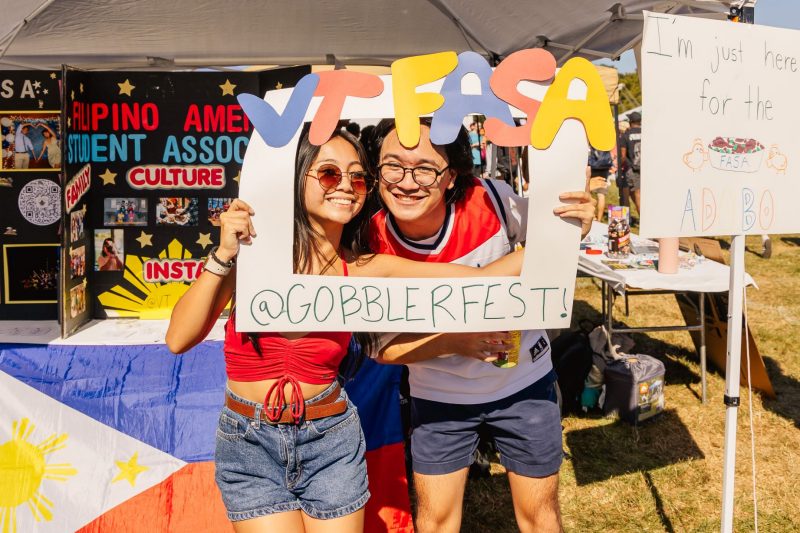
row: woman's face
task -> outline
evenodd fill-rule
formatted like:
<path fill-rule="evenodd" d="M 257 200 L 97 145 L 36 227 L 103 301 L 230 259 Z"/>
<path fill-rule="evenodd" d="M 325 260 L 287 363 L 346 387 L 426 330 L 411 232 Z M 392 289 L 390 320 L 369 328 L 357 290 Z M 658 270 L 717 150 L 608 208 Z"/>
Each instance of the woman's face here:
<path fill-rule="evenodd" d="M 116 253 L 114 246 L 114 242 L 110 240 L 106 240 L 105 242 L 104 240 L 104 251 L 108 254 L 112 254 Z"/>
<path fill-rule="evenodd" d="M 358 153 L 352 145 L 341 137 L 334 137 L 323 145 L 310 167 L 308 174 L 305 178 L 305 205 L 311 221 L 323 227 L 332 223 L 344 225 L 355 217 L 364 205 L 365 195 L 356 194 L 353 188 L 349 172 L 363 172 L 364 168 L 358 157 Z M 317 178 L 319 168 L 326 165 L 334 165 L 343 173 L 342 178 L 338 185 L 327 190 L 323 188 Z"/>
<path fill-rule="evenodd" d="M 45 139 L 49 139 L 51 136 L 50 132 L 48 130 L 44 130 L 42 134 Z"/>

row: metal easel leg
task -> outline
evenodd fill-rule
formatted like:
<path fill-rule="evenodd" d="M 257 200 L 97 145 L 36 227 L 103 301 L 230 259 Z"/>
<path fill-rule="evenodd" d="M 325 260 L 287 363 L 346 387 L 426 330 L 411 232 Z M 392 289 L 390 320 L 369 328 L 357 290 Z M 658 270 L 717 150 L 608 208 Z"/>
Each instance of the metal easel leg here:
<path fill-rule="evenodd" d="M 699 311 L 701 328 L 700 331 L 700 353 L 701 375 L 701 402 L 706 403 L 707 383 L 707 366 L 706 351 L 705 304 L 706 293 L 700 293 Z"/>

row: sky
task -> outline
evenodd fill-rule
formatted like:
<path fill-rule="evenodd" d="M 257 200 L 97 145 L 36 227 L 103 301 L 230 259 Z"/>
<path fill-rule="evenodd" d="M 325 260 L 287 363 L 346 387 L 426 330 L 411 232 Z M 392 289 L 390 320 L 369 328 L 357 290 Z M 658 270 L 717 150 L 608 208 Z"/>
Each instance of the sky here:
<path fill-rule="evenodd" d="M 755 23 L 757 24 L 792 29 L 800 29 L 800 0 L 757 0 L 755 8 Z M 632 72 L 636 70 L 636 66 L 633 51 L 628 51 L 622 55 L 619 61 L 612 61 L 604 60 L 598 61 L 595 63 L 615 66 L 622 73 Z"/>

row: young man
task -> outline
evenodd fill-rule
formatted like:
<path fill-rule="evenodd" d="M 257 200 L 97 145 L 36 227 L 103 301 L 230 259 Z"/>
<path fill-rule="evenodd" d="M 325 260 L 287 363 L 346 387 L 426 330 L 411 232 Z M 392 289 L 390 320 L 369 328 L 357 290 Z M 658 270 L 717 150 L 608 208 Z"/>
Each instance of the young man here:
<path fill-rule="evenodd" d="M 492 434 L 507 469 L 517 521 L 522 532 L 561 531 L 558 498 L 558 472 L 562 459 L 561 424 L 547 334 L 542 330 L 522 332 L 519 364 L 512 368 L 498 368 L 491 364 L 497 352 L 510 349 L 508 333 L 400 334 L 381 350 L 377 360 L 387 364 L 408 364 L 412 411 L 412 459 L 417 499 L 417 530 L 422 533 L 459 531 L 465 482 L 478 442 L 478 429 L 483 426 Z M 380 180 L 379 195 L 385 208 L 373 216 L 370 227 L 374 250 L 419 260 L 481 265 L 508 254 L 518 242 L 524 241 L 527 201 L 515 195 L 507 184 L 498 180 L 479 180 L 471 176 L 472 162 L 469 137 L 463 127 L 456 141 L 446 146 L 431 145 L 429 125 L 422 125 L 419 144 L 411 150 L 401 146 L 392 121 L 386 120 L 375 127 L 372 159 Z M 584 234 L 589 230 L 595 209 L 587 192 L 563 193 L 561 200 L 578 202 L 556 208 L 556 216 L 580 218 Z"/>
<path fill-rule="evenodd" d="M 30 128 L 30 124 L 20 124 L 17 129 L 14 142 L 15 144 L 15 169 L 25 169 L 29 168 L 31 155 L 35 157 L 34 152 L 34 147 L 28 135 Z"/>

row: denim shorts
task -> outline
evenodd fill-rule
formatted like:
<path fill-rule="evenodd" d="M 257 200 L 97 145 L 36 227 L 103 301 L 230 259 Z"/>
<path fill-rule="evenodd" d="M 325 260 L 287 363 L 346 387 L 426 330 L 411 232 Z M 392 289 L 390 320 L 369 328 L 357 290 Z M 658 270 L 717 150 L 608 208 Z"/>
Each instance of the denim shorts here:
<path fill-rule="evenodd" d="M 369 496 L 365 456 L 366 445 L 356 408 L 347 397 L 343 388 L 339 397 L 347 401 L 347 410 L 341 414 L 295 424 L 273 425 L 246 417 L 223 406 L 216 434 L 215 475 L 230 521 L 239 521 L 276 513 L 299 510 L 316 519 L 333 519 L 355 512 L 366 504 Z M 320 394 L 306 401 L 306 405 L 318 401 L 335 391 L 335 383 Z M 249 401 L 228 391 L 228 395 L 243 403 L 263 408 L 262 404 Z"/>
<path fill-rule="evenodd" d="M 478 432 L 482 425 L 493 438 L 500 454 L 500 461 L 507 470 L 526 477 L 546 477 L 558 472 L 563 458 L 561 417 L 556 397 L 555 372 L 550 373 L 526 388 L 504 399 L 482 404 L 449 404 L 415 398 L 411 398 L 411 422 L 412 426 L 411 449 L 414 472 L 425 475 L 447 474 L 469 467 L 475 459 L 479 439 Z"/>

